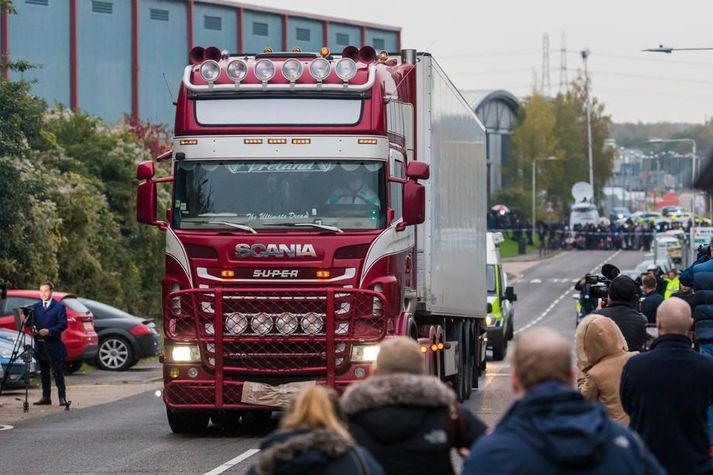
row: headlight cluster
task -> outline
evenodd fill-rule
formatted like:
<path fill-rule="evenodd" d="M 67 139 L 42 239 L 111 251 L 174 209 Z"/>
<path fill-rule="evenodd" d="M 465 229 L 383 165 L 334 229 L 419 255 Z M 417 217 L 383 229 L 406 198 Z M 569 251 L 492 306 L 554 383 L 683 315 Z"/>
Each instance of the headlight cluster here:
<path fill-rule="evenodd" d="M 379 353 L 380 348 L 378 344 L 372 345 L 353 345 L 351 353 L 351 362 L 361 362 L 363 363 L 376 361 Z"/>
<path fill-rule="evenodd" d="M 324 319 L 323 315 L 315 313 L 297 314 L 286 312 L 279 314 L 271 314 L 262 312 L 255 314 L 249 314 L 237 312 L 226 314 L 225 327 L 226 334 L 235 336 L 243 334 L 249 326 L 253 333 L 262 336 L 269 334 L 275 328 L 281 335 L 292 335 L 301 327 L 303 333 L 311 336 L 320 333 L 323 329 L 324 323 Z M 346 334 L 348 331 L 348 323 L 341 325 L 337 330 L 337 334 Z"/>
<path fill-rule="evenodd" d="M 180 363 L 185 362 L 200 362 L 200 352 L 197 345 L 176 345 L 174 346 L 170 346 L 166 348 L 166 354 L 172 362 Z"/>

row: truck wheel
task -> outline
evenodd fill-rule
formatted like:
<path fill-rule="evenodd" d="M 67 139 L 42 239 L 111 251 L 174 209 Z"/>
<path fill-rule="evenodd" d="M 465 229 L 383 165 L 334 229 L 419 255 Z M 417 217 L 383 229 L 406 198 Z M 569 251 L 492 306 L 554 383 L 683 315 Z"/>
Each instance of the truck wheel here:
<path fill-rule="evenodd" d="M 492 341 L 493 360 L 498 361 L 504 360 L 507 350 L 507 340 L 503 331 L 499 335 L 495 336 L 493 342 Z"/>
<path fill-rule="evenodd" d="M 170 427 L 173 433 L 179 434 L 202 433 L 207 427 L 209 421 L 209 417 L 207 414 L 197 413 L 176 413 L 167 408 L 167 416 Z"/>
<path fill-rule="evenodd" d="M 508 320 L 509 324 L 507 334 L 507 340 L 509 341 L 513 340 L 514 336 L 514 316 L 511 315 L 509 319 Z"/>
<path fill-rule="evenodd" d="M 454 391 L 461 402 L 468 398 L 465 396 L 466 390 L 467 378 L 465 374 L 465 369 L 467 365 L 466 356 L 467 348 L 465 347 L 463 334 L 464 325 L 459 323 L 454 325 L 454 336 L 457 336 L 457 343 L 455 359 L 456 370 L 456 374 L 452 376 L 452 382 Z"/>
<path fill-rule="evenodd" d="M 233 433 L 238 431 L 241 417 L 243 413 L 242 411 L 226 411 L 226 412 L 216 415 L 211 416 L 211 420 L 214 424 L 222 426 L 223 430 L 229 433 Z"/>

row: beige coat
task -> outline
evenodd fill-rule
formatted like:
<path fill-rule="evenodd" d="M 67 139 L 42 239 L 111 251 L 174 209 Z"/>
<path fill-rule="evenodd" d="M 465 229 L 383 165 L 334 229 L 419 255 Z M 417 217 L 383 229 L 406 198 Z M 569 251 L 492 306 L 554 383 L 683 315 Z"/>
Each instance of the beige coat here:
<path fill-rule="evenodd" d="M 619 393 L 621 375 L 623 367 L 629 359 L 637 353 L 627 351 L 628 346 L 619 328 L 610 318 L 598 315 L 590 315 L 581 321 L 577 328 L 575 335 L 575 342 L 578 370 L 578 388 L 585 398 L 592 401 L 598 401 L 605 405 L 611 418 L 625 425 L 629 425 L 629 418 L 622 408 Z"/>

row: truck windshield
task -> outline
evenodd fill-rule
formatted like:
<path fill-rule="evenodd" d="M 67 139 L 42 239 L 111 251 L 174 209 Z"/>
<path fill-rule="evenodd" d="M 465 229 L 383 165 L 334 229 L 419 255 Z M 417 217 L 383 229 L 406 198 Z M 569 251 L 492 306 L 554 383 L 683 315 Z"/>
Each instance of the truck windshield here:
<path fill-rule="evenodd" d="M 487 292 L 490 294 L 495 294 L 496 290 L 496 280 L 495 265 L 486 265 L 486 282 Z"/>
<path fill-rule="evenodd" d="M 241 161 L 189 161 L 177 162 L 175 173 L 173 227 L 183 229 L 235 230 L 238 225 L 249 226 L 252 230 L 283 229 L 294 224 L 307 223 L 324 226 L 291 228 L 324 232 L 327 225 L 343 230 L 370 230 L 383 228 L 385 224 L 385 182 L 384 163 L 379 161 L 307 161 L 303 160 Z"/>

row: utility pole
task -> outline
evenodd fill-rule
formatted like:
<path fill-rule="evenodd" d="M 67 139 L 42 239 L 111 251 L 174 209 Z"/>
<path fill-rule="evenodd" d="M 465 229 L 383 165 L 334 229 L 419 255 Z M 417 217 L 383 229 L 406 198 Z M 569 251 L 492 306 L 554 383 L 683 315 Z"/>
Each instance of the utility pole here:
<path fill-rule="evenodd" d="M 560 67 L 559 92 L 564 93 L 568 90 L 567 69 L 567 62 L 566 39 L 566 33 L 562 32 L 561 38 L 560 57 Z"/>
<path fill-rule="evenodd" d="M 588 151 L 589 173 L 589 183 L 594 191 L 593 163 L 592 142 L 591 115 L 590 81 L 588 74 L 588 57 L 591 52 L 587 49 L 580 52 L 584 63 L 585 85 L 586 108 L 587 122 Z"/>
<path fill-rule="evenodd" d="M 550 63 L 549 35 L 546 32 L 543 36 L 542 55 L 542 66 L 541 87 L 541 93 L 547 97 L 551 97 Z"/>

